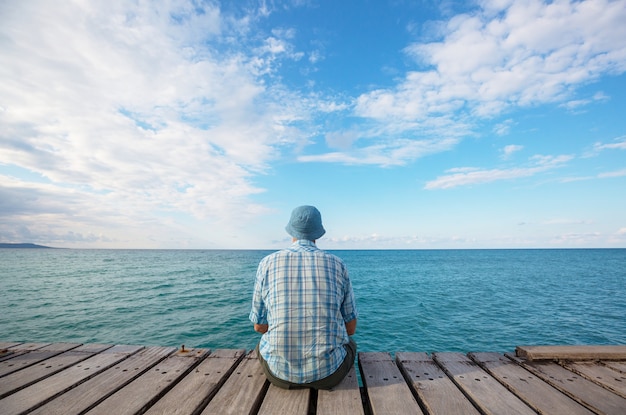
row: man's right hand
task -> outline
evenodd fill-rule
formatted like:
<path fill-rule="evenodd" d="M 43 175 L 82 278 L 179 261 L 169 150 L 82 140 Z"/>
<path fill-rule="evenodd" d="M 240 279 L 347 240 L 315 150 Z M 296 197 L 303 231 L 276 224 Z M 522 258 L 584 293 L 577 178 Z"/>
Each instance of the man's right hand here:
<path fill-rule="evenodd" d="M 267 332 L 269 327 L 268 324 L 254 324 L 254 329 L 255 331 L 260 333 L 263 334 Z"/>

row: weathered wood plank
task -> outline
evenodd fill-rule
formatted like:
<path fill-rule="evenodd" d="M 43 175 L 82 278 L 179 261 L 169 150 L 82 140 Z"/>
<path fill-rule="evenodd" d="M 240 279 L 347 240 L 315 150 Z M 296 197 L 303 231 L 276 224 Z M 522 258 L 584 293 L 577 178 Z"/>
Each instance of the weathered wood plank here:
<path fill-rule="evenodd" d="M 514 362 L 499 353 L 471 353 L 468 355 L 484 369 L 535 410 L 541 414 L 554 415 L 594 415 L 589 410 Z"/>
<path fill-rule="evenodd" d="M 160 362 L 154 367 L 91 409 L 88 413 L 92 415 L 129 415 L 142 412 L 154 403 L 164 393 L 171 388 L 201 360 L 209 353 L 208 349 L 189 349 L 185 351 L 178 351 Z"/>
<path fill-rule="evenodd" d="M 0 359 L 1 359 L 11 354 L 15 353 L 15 350 L 9 350 L 9 348 L 14 347 L 20 344 L 21 343 L 15 342 L 0 342 Z"/>
<path fill-rule="evenodd" d="M 608 367 L 620 373 L 626 373 L 626 362 L 605 361 L 604 360 L 603 364 Z"/>
<path fill-rule="evenodd" d="M 89 344 L 78 347 L 56 355 L 45 360 L 12 373 L 4 377 L 0 385 L 0 398 L 6 396 L 56 373 L 76 363 L 86 359 L 97 353 L 112 347 L 112 345 Z"/>
<path fill-rule="evenodd" d="M 27 353 L 34 350 L 50 345 L 50 343 L 12 343 L 6 342 L 3 344 L 13 344 L 12 346 L 8 346 L 3 352 L 0 356 L 0 361 L 15 357 L 15 356 Z M 2 375 L 0 373 L 0 378 Z"/>
<path fill-rule="evenodd" d="M 260 409 L 257 415 L 307 415 L 308 411 L 311 389 L 302 389 L 290 390 L 282 389 L 271 384 L 264 398 Z"/>
<path fill-rule="evenodd" d="M 409 387 L 406 383 L 399 369 L 393 361 L 389 353 L 384 353 L 370 352 L 366 353 L 360 352 L 358 356 L 363 382 L 367 389 L 367 393 L 372 411 L 373 415 L 412 414 L 423 414 Z"/>
<path fill-rule="evenodd" d="M 25 353 L 26 352 L 19 353 L 21 352 L 15 352 L 7 350 L 3 352 L 0 352 L 0 362 L 10 359 L 14 357 L 19 354 Z"/>
<path fill-rule="evenodd" d="M 5 376 L 17 371 L 38 363 L 44 360 L 67 351 L 81 346 L 81 344 L 73 343 L 57 343 L 53 344 L 37 343 L 27 343 L 14 348 L 8 349 L 15 353 L 0 362 L 0 377 Z"/>
<path fill-rule="evenodd" d="M 626 411 L 626 399 L 625 399 L 598 385 L 564 368 L 556 363 L 547 361 L 527 361 L 512 355 L 507 354 L 508 357 L 517 361 L 530 371 L 555 387 L 565 393 L 573 399 L 588 407 L 595 412 L 610 415 L 623 415 Z"/>
<path fill-rule="evenodd" d="M 203 361 L 152 407 L 147 411 L 145 415 L 191 415 L 199 408 L 204 407 L 226 380 L 228 376 L 239 362 L 245 353 L 243 349 L 234 350 L 224 349 L 218 349 Z"/>
<path fill-rule="evenodd" d="M 267 381 L 254 351 L 246 356 L 240 363 L 217 393 L 209 403 L 207 407 L 203 410 L 202 415 L 216 414 L 217 415 L 230 415 L 247 414 L 260 404 L 260 400 L 265 389 L 265 385 Z"/>
<path fill-rule="evenodd" d="M 14 347 L 22 343 L 18 342 L 7 342 L 3 341 L 1 342 L 0 343 L 0 352 L 7 351 L 8 348 Z"/>
<path fill-rule="evenodd" d="M 73 386 L 91 377 L 124 359 L 133 353 L 141 349 L 141 346 L 134 346 L 130 349 L 126 346 L 121 346 L 108 349 L 60 372 L 4 398 L 0 402 L 0 413 L 4 415 L 9 415 L 25 413 L 28 410 L 33 409 L 41 405 L 69 389 Z"/>
<path fill-rule="evenodd" d="M 516 396 L 512 394 L 503 386 L 499 382 L 464 355 L 460 353 L 434 353 L 433 358 L 484 414 L 520 414 L 535 415 L 536 413 Z"/>
<path fill-rule="evenodd" d="M 76 344 L 74 343 L 51 343 L 31 342 L 26 343 L 20 343 L 14 346 L 9 347 L 11 350 L 20 351 L 31 351 L 38 350 L 45 347 L 53 346 L 53 347 L 57 346 L 61 346 L 69 344 Z"/>
<path fill-rule="evenodd" d="M 330 390 L 319 390 L 317 402 L 317 415 L 364 415 L 364 410 L 357 378 L 355 367 L 353 367 L 339 384 Z"/>
<path fill-rule="evenodd" d="M 83 413 L 144 373 L 176 350 L 172 347 L 150 347 L 133 355 L 94 377 L 84 382 L 32 412 L 33 415 L 74 415 Z"/>
<path fill-rule="evenodd" d="M 0 342 L 0 361 L 5 359 L 12 355 L 17 351 L 13 350 L 8 349 L 12 347 L 19 345 L 21 343 L 13 342 Z"/>
<path fill-rule="evenodd" d="M 425 353 L 410 353 L 402 352 L 396 354 L 396 360 L 401 371 L 430 415 L 466 414 L 468 415 L 472 414 L 479 415 L 478 411 L 461 391 L 434 361 Z"/>
<path fill-rule="evenodd" d="M 176 415 L 204 413 L 223 414 L 253 413 L 262 415 L 287 413 L 304 415 L 316 408 L 316 415 L 363 414 L 371 409 L 371 414 L 440 413 L 478 413 L 478 408 L 485 414 L 529 413 L 578 415 L 626 413 L 626 361 L 588 361 L 605 355 L 578 355 L 583 361 L 570 361 L 559 355 L 559 362 L 529 361 L 507 354 L 508 359 L 497 353 L 469 353 L 470 358 L 458 353 L 435 353 L 432 358 L 424 353 L 397 353 L 395 363 L 388 353 L 359 353 L 359 361 L 368 399 L 364 409 L 354 367 L 341 384 L 331 391 L 285 390 L 273 387 L 267 382 L 254 353 L 243 356 L 244 350 L 219 350 L 207 357 L 207 351 L 189 350 L 183 355 L 173 355 L 175 348 L 150 348 L 138 351 L 142 346 L 125 346 L 0 342 L 0 415 L 28 413 L 39 415 L 63 415 L 112 413 L 119 414 L 139 413 Z M 196 361 L 190 364 L 184 359 Z"/>
<path fill-rule="evenodd" d="M 563 366 L 567 369 L 580 375 L 606 388 L 611 390 L 626 399 L 626 374 L 621 374 L 610 368 L 595 362 L 564 362 Z"/>
<path fill-rule="evenodd" d="M 516 346 L 516 355 L 529 361 L 536 360 L 570 360 L 574 361 L 591 360 L 626 360 L 626 345 L 605 345 L 583 346 L 562 346 L 557 345 L 553 346 Z"/>

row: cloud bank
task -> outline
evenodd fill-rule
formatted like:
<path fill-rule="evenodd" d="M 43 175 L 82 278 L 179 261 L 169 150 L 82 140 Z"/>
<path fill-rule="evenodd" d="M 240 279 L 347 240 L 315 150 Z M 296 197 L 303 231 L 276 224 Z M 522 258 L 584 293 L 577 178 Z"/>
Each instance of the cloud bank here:
<path fill-rule="evenodd" d="M 107 216 L 121 227 L 134 228 L 145 212 L 160 212 L 164 216 L 181 214 L 224 221 L 254 215 L 265 209 L 246 198 L 265 190 L 254 185 L 252 178 L 264 172 L 283 150 L 304 138 L 296 123 L 305 122 L 311 112 L 305 99 L 271 81 L 277 60 L 288 54 L 282 40 L 273 36 L 257 39 L 249 37 L 256 14 L 239 17 L 224 14 L 214 2 L 199 4 L 182 1 L 126 2 L 66 2 L 62 7 L 45 1 L 22 2 L 5 2 L 1 5 L 0 84 L 0 163 L 11 168 L 16 174 L 5 174 L 0 181 L 5 195 L 17 194 L 21 197 L 2 199 L 20 208 L 3 215 L 2 233 L 7 237 L 11 223 L 18 220 L 32 233 L 53 234 L 54 229 L 47 229 L 51 216 L 76 218 L 74 212 L 95 217 Z M 40 179 L 29 183 L 17 178 L 34 173 Z M 23 208 L 25 198 L 38 206 L 37 211 Z"/>
<path fill-rule="evenodd" d="M 302 160 L 373 164 L 405 164 L 430 153 L 410 151 L 421 144 L 444 151 L 455 146 L 444 143 L 458 143 L 464 137 L 471 136 L 480 123 L 514 110 L 548 103 L 563 102 L 571 104 L 575 89 L 608 74 L 620 74 L 626 71 L 626 40 L 626 8 L 623 1 L 559 1 L 548 3 L 536 0 L 506 1 L 481 1 L 478 8 L 437 24 L 435 33 L 428 34 L 433 40 L 421 39 L 407 46 L 404 53 L 414 63 L 393 88 L 375 89 L 358 96 L 354 102 L 354 115 L 368 121 L 368 127 L 361 131 L 361 140 L 355 142 L 354 151 L 319 155 Z M 390 158 L 390 148 L 396 149 L 403 138 L 410 157 Z M 498 134 L 508 132 L 507 122 L 499 126 Z M 576 100 L 576 107 L 588 104 L 593 100 Z M 373 158 L 372 153 L 383 156 Z"/>
<path fill-rule="evenodd" d="M 478 125 L 515 109 L 559 101 L 577 109 L 605 96 L 588 100 L 574 99 L 576 89 L 605 75 L 626 72 L 626 9 L 624 1 L 483 1 L 473 10 L 433 24 L 403 50 L 408 63 L 391 87 L 370 87 L 354 96 L 287 86 L 280 72 L 283 63 L 307 61 L 311 66 L 324 60 L 319 51 L 300 51 L 296 46 L 297 27 L 260 29 L 280 7 L 302 7 L 304 3 L 247 3 L 239 9 L 231 3 L 177 1 L 66 1 L 62 7 L 50 1 L 0 2 L 0 235 L 6 240 L 32 240 L 33 234 L 48 242 L 88 241 L 119 247 L 141 240 L 147 247 L 162 234 L 178 235 L 172 246 L 206 243 L 197 234 L 233 232 L 247 220 L 269 210 L 253 198 L 265 190 L 254 179 L 271 171 L 273 162 L 284 160 L 401 167 L 427 156 L 451 150 L 468 137 L 475 136 Z M 426 189 L 440 189 L 529 176 L 565 165 L 571 155 L 533 157 L 521 168 L 451 170 L 426 184 Z M 624 140 L 596 145 L 594 152 L 623 149 Z M 504 136 L 513 122 L 507 119 L 493 130 Z M 502 151 L 506 159 L 522 148 L 513 144 Z M 342 120 L 339 128 L 323 122 L 329 117 Z M 185 230 L 202 222 L 202 229 Z M 619 177 L 621 170 L 606 173 Z"/>

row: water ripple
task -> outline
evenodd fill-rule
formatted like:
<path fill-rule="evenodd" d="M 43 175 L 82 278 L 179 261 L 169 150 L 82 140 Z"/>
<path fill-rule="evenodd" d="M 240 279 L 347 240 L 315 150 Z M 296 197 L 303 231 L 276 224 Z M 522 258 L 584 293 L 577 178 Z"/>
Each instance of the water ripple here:
<path fill-rule="evenodd" d="M 337 251 L 349 267 L 360 313 L 356 340 L 361 351 L 511 351 L 518 344 L 626 344 L 626 250 L 612 250 L 487 250 L 465 251 Z M 239 348 L 253 348 L 259 338 L 247 319 L 256 266 L 267 251 L 0 250 L 0 273 L 3 287 L 0 298 L 0 340 L 61 341 Z"/>

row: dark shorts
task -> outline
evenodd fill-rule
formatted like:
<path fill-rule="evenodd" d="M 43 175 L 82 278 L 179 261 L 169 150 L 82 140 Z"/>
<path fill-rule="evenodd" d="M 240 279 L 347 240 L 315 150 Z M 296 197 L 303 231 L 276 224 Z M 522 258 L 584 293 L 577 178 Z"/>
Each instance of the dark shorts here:
<path fill-rule="evenodd" d="M 271 372 L 266 361 L 261 355 L 259 351 L 259 346 L 257 343 L 256 351 L 257 355 L 267 379 L 275 386 L 285 389 L 300 389 L 304 388 L 321 389 L 327 390 L 332 388 L 341 382 L 353 366 L 356 354 L 357 346 L 355 341 L 351 338 L 349 344 L 344 346 L 347 353 L 345 359 L 336 371 L 327 377 L 310 383 L 299 384 L 286 381 L 276 377 Z"/>

